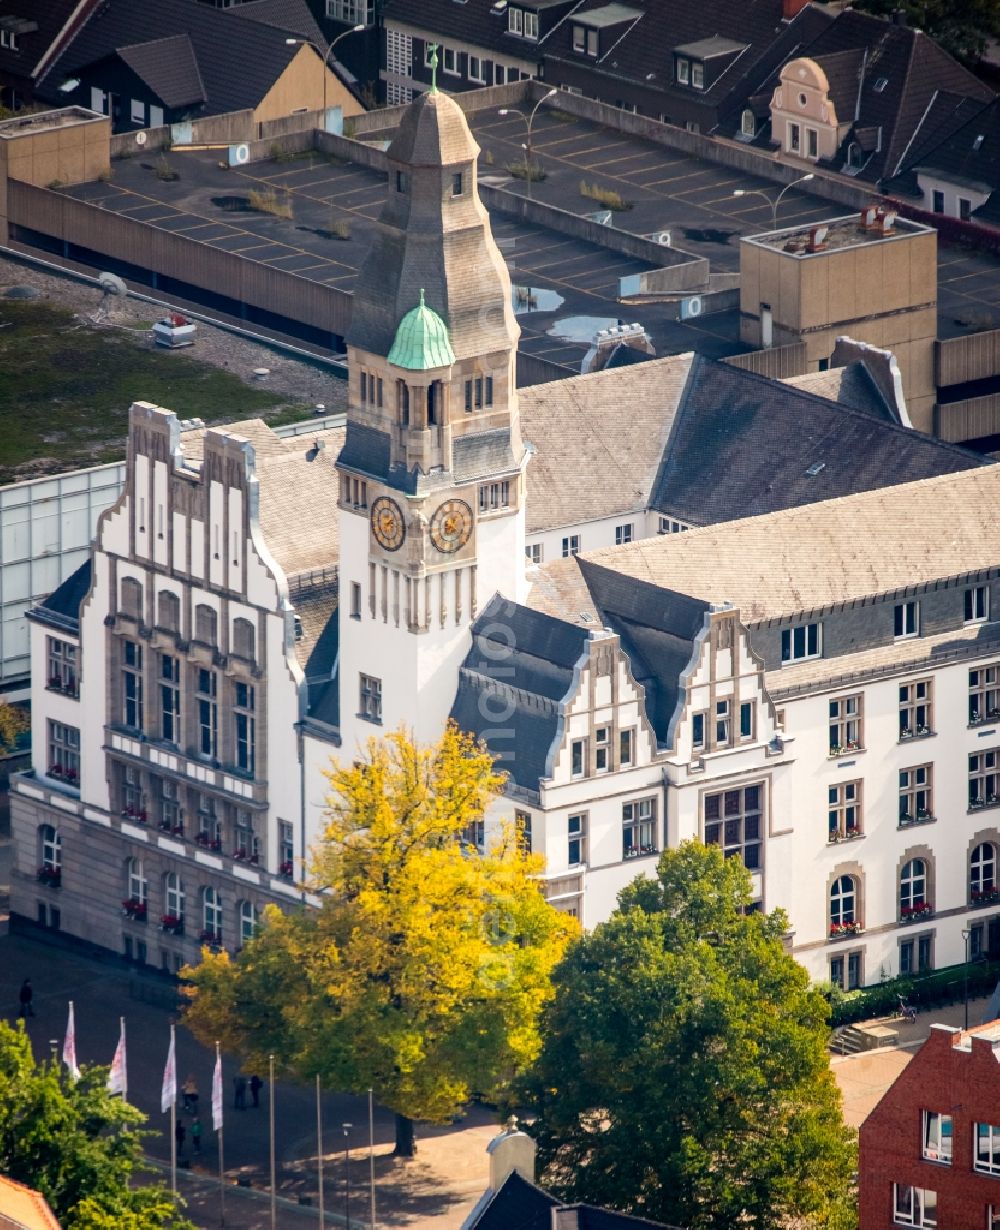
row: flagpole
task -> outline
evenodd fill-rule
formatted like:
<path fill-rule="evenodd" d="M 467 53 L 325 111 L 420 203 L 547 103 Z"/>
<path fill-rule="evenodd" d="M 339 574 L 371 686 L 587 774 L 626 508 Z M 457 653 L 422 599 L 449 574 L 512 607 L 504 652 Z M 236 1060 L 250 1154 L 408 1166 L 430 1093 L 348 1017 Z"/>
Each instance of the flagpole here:
<path fill-rule="evenodd" d="M 274 1056 L 272 1053 L 269 1057 L 269 1110 L 270 1132 L 270 1182 L 271 1186 L 270 1219 L 271 1230 L 276 1230 L 276 1193 L 275 1170 L 275 1113 Z"/>
<path fill-rule="evenodd" d="M 370 1230 L 376 1230 L 376 1204 L 375 1181 L 374 1138 L 373 1113 L 373 1090 L 369 1087 L 368 1093 L 369 1127 L 369 1151 L 370 1173 L 370 1219 L 371 1223 Z"/>
<path fill-rule="evenodd" d="M 220 1096 L 219 1101 L 219 1120 L 217 1129 L 218 1135 L 220 1195 L 220 1226 L 225 1227 L 225 1194 L 224 1171 L 224 1133 L 221 1100 Z M 217 1068 L 221 1065 L 220 1044 L 216 1041 L 216 1062 Z M 215 1081 L 213 1076 L 213 1103 L 216 1098 Z M 213 1116 L 216 1108 L 213 1104 Z"/>
<path fill-rule="evenodd" d="M 176 1165 L 177 1161 L 176 1152 L 176 1090 L 170 1101 L 170 1139 L 171 1161 L 171 1190 L 176 1195 L 177 1187 Z M 174 1056 L 174 1023 L 171 1021 L 170 1032 L 170 1054 Z"/>
<path fill-rule="evenodd" d="M 321 1094 L 320 1076 L 317 1072 L 316 1079 L 316 1105 L 317 1129 L 318 1190 L 319 1224 L 321 1228 L 325 1226 L 324 1201 L 323 1152 Z"/>

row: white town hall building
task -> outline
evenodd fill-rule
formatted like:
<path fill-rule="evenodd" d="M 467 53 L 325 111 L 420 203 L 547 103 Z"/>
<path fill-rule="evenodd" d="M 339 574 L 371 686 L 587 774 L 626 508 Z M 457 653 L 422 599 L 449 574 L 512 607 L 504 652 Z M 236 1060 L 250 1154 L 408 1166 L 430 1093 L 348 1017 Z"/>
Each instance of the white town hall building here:
<path fill-rule="evenodd" d="M 853 985 L 962 959 L 964 928 L 974 951 L 1000 946 L 1000 616 L 999 469 L 914 432 L 865 362 L 785 385 L 686 354 L 517 392 L 510 283 L 477 191 L 476 147 L 459 106 L 433 89 L 411 105 L 390 148 L 386 207 L 358 287 L 349 344 L 348 427 L 312 444 L 280 440 L 260 421 L 185 432 L 172 412 L 139 402 L 131 409 L 126 489 L 101 520 L 89 563 L 32 611 L 32 766 L 12 783 L 13 911 L 138 961 L 175 970 L 203 943 L 238 949 L 266 904 L 307 900 L 302 869 L 323 822 L 326 765 L 401 724 L 431 742 L 449 717 L 486 739 L 509 775 L 507 795 L 476 840 L 514 812 L 545 863 L 548 896 L 590 926 L 609 915 L 619 890 L 678 841 L 698 836 L 746 862 L 760 906 L 788 911 L 792 949 L 814 977 Z M 588 553 L 581 525 L 620 526 L 619 546 Z M 768 456 L 777 469 L 767 485 L 746 459 Z"/>

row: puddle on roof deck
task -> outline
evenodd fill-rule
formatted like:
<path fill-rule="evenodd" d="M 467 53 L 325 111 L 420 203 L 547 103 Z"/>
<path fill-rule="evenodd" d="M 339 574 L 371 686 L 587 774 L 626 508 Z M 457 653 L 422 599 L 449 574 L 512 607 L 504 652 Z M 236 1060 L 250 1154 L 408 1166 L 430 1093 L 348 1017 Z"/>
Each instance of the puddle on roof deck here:
<path fill-rule="evenodd" d="M 513 285 L 512 290 L 512 301 L 515 314 L 520 315 L 536 312 L 549 312 L 557 310 L 564 301 L 564 297 L 550 289 Z"/>

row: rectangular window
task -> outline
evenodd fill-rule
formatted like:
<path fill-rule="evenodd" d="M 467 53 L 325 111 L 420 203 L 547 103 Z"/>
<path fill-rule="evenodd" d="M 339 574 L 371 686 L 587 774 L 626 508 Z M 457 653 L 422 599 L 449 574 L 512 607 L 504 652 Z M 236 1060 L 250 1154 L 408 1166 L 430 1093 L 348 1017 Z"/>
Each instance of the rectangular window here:
<path fill-rule="evenodd" d="M 647 798 L 623 804 L 623 858 L 627 859 L 656 853 L 656 798 Z"/>
<path fill-rule="evenodd" d="M 713 844 L 721 846 L 726 857 L 741 856 L 748 870 L 759 870 L 762 866 L 762 825 L 763 785 L 755 784 L 739 788 L 705 794 L 703 802 L 705 844 Z"/>
<path fill-rule="evenodd" d="M 858 989 L 862 984 L 862 953 L 858 951 L 848 954 L 848 981 L 847 990 L 853 990 Z"/>
<path fill-rule="evenodd" d="M 969 808 L 973 809 L 995 805 L 998 801 L 998 752 L 996 748 L 969 755 Z"/>
<path fill-rule="evenodd" d="M 405 172 L 397 169 L 395 178 L 396 192 L 403 195 L 409 191 L 409 174 Z"/>
<path fill-rule="evenodd" d="M 469 54 L 467 62 L 467 75 L 469 79 L 484 84 L 485 80 L 483 69 L 483 63 L 480 57 Z"/>
<path fill-rule="evenodd" d="M 146 110 L 145 103 L 141 100 L 132 98 L 131 101 L 131 109 L 130 114 L 132 123 L 141 127 L 145 125 L 146 115 Z"/>
<path fill-rule="evenodd" d="M 537 13 L 525 10 L 523 17 L 523 32 L 526 39 L 537 41 L 538 37 L 538 17 Z"/>
<path fill-rule="evenodd" d="M 722 747 L 728 746 L 731 740 L 731 725 L 730 704 L 729 700 L 716 701 L 715 710 L 715 747 Z"/>
<path fill-rule="evenodd" d="M 382 681 L 377 678 L 360 674 L 360 709 L 359 716 L 366 720 L 377 723 L 381 723 L 382 717 Z"/>
<path fill-rule="evenodd" d="M 952 1139 L 952 1123 L 950 1114 L 943 1114 L 939 1111 L 924 1111 L 924 1156 L 927 1161 L 941 1161 L 950 1166 L 952 1157 L 951 1143 Z"/>
<path fill-rule="evenodd" d="M 291 874 L 294 854 L 293 826 L 291 822 L 281 820 L 279 824 L 279 847 L 282 874 Z"/>
<path fill-rule="evenodd" d="M 633 765 L 634 749 L 634 731 L 630 729 L 628 730 L 623 730 L 619 732 L 619 767 L 625 767 Z"/>
<path fill-rule="evenodd" d="M 562 555 L 564 558 L 577 555 L 580 551 L 580 535 L 571 535 L 562 539 Z"/>
<path fill-rule="evenodd" d="M 505 84 L 506 79 L 505 68 L 504 64 L 495 63 L 494 68 L 494 84 Z"/>
<path fill-rule="evenodd" d="M 234 686 L 235 750 L 235 764 L 237 769 L 252 777 L 255 771 L 255 687 L 244 682 L 236 682 Z"/>
<path fill-rule="evenodd" d="M 797 661 L 821 656 L 821 626 L 818 622 L 783 630 L 781 636 L 781 658 L 783 663 Z"/>
<path fill-rule="evenodd" d="M 977 725 L 1000 719 L 1000 678 L 998 665 L 977 668 L 969 670 L 969 725 Z"/>
<path fill-rule="evenodd" d="M 150 104 L 149 109 L 149 128 L 156 128 L 164 125 L 164 114 L 163 109 L 156 105 Z"/>
<path fill-rule="evenodd" d="M 692 714 L 692 742 L 694 750 L 700 750 L 705 748 L 705 723 L 706 715 L 702 712 Z"/>
<path fill-rule="evenodd" d="M 361 588 L 360 584 L 356 582 L 351 582 L 351 600 L 350 615 L 352 619 L 361 619 Z"/>
<path fill-rule="evenodd" d="M 933 680 L 923 680 L 911 684 L 899 686 L 899 734 L 900 740 L 932 734 L 932 720 Z"/>
<path fill-rule="evenodd" d="M 702 62 L 698 61 L 691 61 L 691 84 L 693 88 L 700 89 L 704 89 L 704 66 Z"/>
<path fill-rule="evenodd" d="M 80 772 L 80 729 L 58 722 L 48 721 L 48 776 L 62 780 L 74 786 L 78 784 Z"/>
<path fill-rule="evenodd" d="M 571 776 L 575 777 L 584 776 L 586 769 L 586 740 L 578 739 L 571 742 Z"/>
<path fill-rule="evenodd" d="M 596 58 L 599 53 L 599 31 L 588 29 L 586 33 L 586 53 L 589 57 Z"/>
<path fill-rule="evenodd" d="M 374 25 L 374 0 L 326 0 L 326 13 L 328 17 L 346 24 L 355 25 L 364 24 L 368 26 Z"/>
<path fill-rule="evenodd" d="M 567 852 L 569 866 L 575 866 L 584 864 L 587 858 L 586 841 L 587 819 L 586 814 L 577 814 L 568 816 L 568 825 L 567 829 L 568 839 Z"/>
<path fill-rule="evenodd" d="M 830 972 L 829 979 L 832 984 L 842 989 L 845 989 L 844 973 L 845 975 L 845 959 L 843 955 L 830 958 L 829 967 Z"/>
<path fill-rule="evenodd" d="M 980 1173 L 1000 1174 L 1000 1126 L 983 1123 L 975 1123 L 975 1146 L 974 1169 Z"/>
<path fill-rule="evenodd" d="M 542 544 L 528 544 L 525 549 L 526 558 L 531 565 L 541 565 L 543 558 L 543 549 Z"/>
<path fill-rule="evenodd" d="M 934 968 L 933 957 L 933 933 L 928 933 L 917 937 L 918 972 L 925 972 L 930 971 Z"/>
<path fill-rule="evenodd" d="M 862 815 L 861 807 L 862 785 L 860 779 L 828 787 L 828 822 L 829 836 L 831 840 L 857 836 L 862 832 Z"/>
<path fill-rule="evenodd" d="M 479 510 L 483 513 L 495 511 L 509 507 L 510 499 L 510 485 L 508 479 L 496 482 L 482 484 L 479 489 Z"/>
<path fill-rule="evenodd" d="M 917 636 L 919 632 L 919 603 L 914 600 L 899 604 L 894 606 L 894 637 L 898 640 Z"/>
<path fill-rule="evenodd" d="M 77 646 L 61 639 L 49 636 L 47 640 L 48 651 L 47 672 L 47 688 L 74 698 L 78 697 L 77 672 Z"/>
<path fill-rule="evenodd" d="M 178 658 L 165 654 L 160 657 L 160 735 L 163 740 L 177 745 L 181 742 L 180 673 L 180 663 Z"/>
<path fill-rule="evenodd" d="M 579 25 L 574 25 L 572 29 L 572 43 L 573 51 L 579 54 L 584 54 L 586 47 L 586 33 L 585 28 Z"/>
<path fill-rule="evenodd" d="M 521 36 L 523 25 L 523 11 L 518 8 L 510 7 L 508 10 L 508 32 Z"/>
<path fill-rule="evenodd" d="M 755 702 L 742 702 L 740 706 L 740 728 L 739 737 L 741 742 L 749 741 L 755 739 Z"/>
<path fill-rule="evenodd" d="M 687 525 L 668 517 L 660 516 L 658 522 L 658 533 L 662 534 L 683 532 L 689 528 Z"/>
<path fill-rule="evenodd" d="M 989 614 L 988 590 L 986 585 L 972 587 L 966 590 L 964 596 L 964 619 L 966 623 L 975 623 L 987 621 Z"/>
<path fill-rule="evenodd" d="M 217 674 L 211 670 L 200 668 L 197 673 L 197 688 L 196 703 L 198 715 L 198 751 L 200 755 L 214 759 L 218 756 L 218 729 Z"/>
<path fill-rule="evenodd" d="M 122 644 L 122 722 L 127 728 L 139 732 L 143 731 L 143 647 L 136 642 L 125 640 Z"/>
<path fill-rule="evenodd" d="M 933 1228 L 937 1226 L 936 1201 L 936 1192 L 894 1183 L 894 1223 L 902 1225 Z"/>
<path fill-rule="evenodd" d="M 945 199 L 943 191 L 937 190 L 933 190 L 932 195 L 932 211 L 936 213 L 944 213 L 945 209 Z"/>
<path fill-rule="evenodd" d="M 790 152 L 799 152 L 801 145 L 801 133 L 800 126 L 796 123 L 788 123 L 788 145 L 787 147 Z"/>
<path fill-rule="evenodd" d="M 531 813 L 520 810 L 515 810 L 514 817 L 516 838 L 520 850 L 525 854 L 532 854 L 532 818 Z"/>
<path fill-rule="evenodd" d="M 255 862 L 259 860 L 259 841 L 254 832 L 251 814 L 243 809 L 237 809 L 236 814 L 235 837 L 235 857 Z"/>
<path fill-rule="evenodd" d="M 442 63 L 443 71 L 451 75 L 459 75 L 457 52 L 455 48 L 443 47 Z"/>
<path fill-rule="evenodd" d="M 688 85 L 690 82 L 690 62 L 685 58 L 680 57 L 676 59 L 676 79 L 679 84 Z"/>
<path fill-rule="evenodd" d="M 0 31 L 0 47 L 13 51 L 18 51 L 18 37 L 15 31 L 4 29 Z"/>
<path fill-rule="evenodd" d="M 811 158 L 818 158 L 818 133 L 816 129 L 806 128 L 807 146 L 807 156 Z"/>
<path fill-rule="evenodd" d="M 904 826 L 933 818 L 933 800 L 932 795 L 933 765 L 927 764 L 899 771 L 899 825 Z"/>
<path fill-rule="evenodd" d="M 461 196 L 463 192 L 463 174 L 461 172 L 452 174 L 452 196 L 455 197 Z"/>
<path fill-rule="evenodd" d="M 618 546 L 633 542 L 633 532 L 634 528 L 633 523 L 627 523 L 615 527 L 615 542 Z"/>
<path fill-rule="evenodd" d="M 959 216 L 960 220 L 969 221 L 971 217 L 972 204 L 970 199 L 958 197 Z"/>
<path fill-rule="evenodd" d="M 597 773 L 609 772 L 610 766 L 610 740 L 611 732 L 609 727 L 600 727 L 595 730 L 595 769 Z"/>
<path fill-rule="evenodd" d="M 863 695 L 859 693 L 829 701 L 829 752 L 831 756 L 839 756 L 862 749 L 863 745 L 862 733 Z"/>

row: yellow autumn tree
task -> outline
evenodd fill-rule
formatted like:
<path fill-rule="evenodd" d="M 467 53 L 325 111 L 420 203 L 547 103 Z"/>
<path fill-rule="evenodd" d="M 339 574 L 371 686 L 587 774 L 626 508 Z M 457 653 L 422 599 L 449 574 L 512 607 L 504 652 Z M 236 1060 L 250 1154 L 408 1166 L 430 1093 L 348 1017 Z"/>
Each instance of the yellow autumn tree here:
<path fill-rule="evenodd" d="M 512 824 L 483 852 L 468 839 L 505 784 L 487 750 L 450 724 L 438 744 L 420 748 L 403 731 L 369 742 L 365 758 L 349 768 L 331 769 L 326 829 L 312 855 L 309 874 L 322 905 L 286 914 L 269 907 L 260 932 L 235 959 L 205 951 L 200 966 L 184 971 L 190 982 L 186 1021 L 198 1038 L 240 1052 L 249 1067 L 262 1068 L 272 1053 L 286 1073 L 303 1078 L 319 1075 L 328 1087 L 359 1094 L 370 1088 L 396 1115 L 396 1155 L 414 1154 L 413 1120 L 449 1121 L 474 1092 L 496 1099 L 541 1050 L 537 1027 L 541 1008 L 551 997 L 551 974 L 578 926 L 547 903 L 540 888 L 541 857 L 525 852 Z"/>

